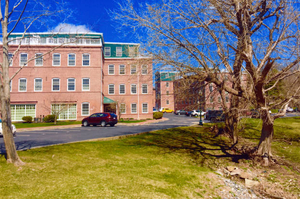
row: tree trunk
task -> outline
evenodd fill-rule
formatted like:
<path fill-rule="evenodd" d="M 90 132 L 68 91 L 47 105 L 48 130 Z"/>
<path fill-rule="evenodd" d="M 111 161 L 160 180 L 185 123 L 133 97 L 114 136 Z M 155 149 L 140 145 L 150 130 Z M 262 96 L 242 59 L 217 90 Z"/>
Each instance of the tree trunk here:
<path fill-rule="evenodd" d="M 271 144 L 274 132 L 274 121 L 271 117 L 267 110 L 263 110 L 262 112 L 261 110 L 261 116 L 263 121 L 261 134 L 260 141 L 258 145 L 257 155 L 261 156 L 263 158 L 264 162 L 264 166 L 268 166 L 269 164 L 269 160 L 272 156 L 271 149 Z"/>
<path fill-rule="evenodd" d="M 227 113 L 225 113 L 225 132 L 229 134 L 232 142 L 232 144 L 236 144 L 238 141 L 238 131 L 239 131 L 238 127 L 239 121 L 239 117 L 237 113 L 234 112 L 236 111 L 231 111 Z"/>
<path fill-rule="evenodd" d="M 2 70 L 1 72 L 2 78 L 0 85 L 1 110 L 2 120 L 2 127 L 3 139 L 5 144 L 6 154 L 6 158 L 8 163 L 12 163 L 18 166 L 18 165 L 22 165 L 24 164 L 20 159 L 17 153 L 14 141 L 11 124 L 10 100 L 10 88 L 9 65 L 8 54 L 7 29 L 7 19 L 5 19 L 5 20 L 1 22 L 2 28 L 2 39 L 3 57 Z M 8 2 L 6 5 L 6 13 L 7 15 L 8 6 Z"/>

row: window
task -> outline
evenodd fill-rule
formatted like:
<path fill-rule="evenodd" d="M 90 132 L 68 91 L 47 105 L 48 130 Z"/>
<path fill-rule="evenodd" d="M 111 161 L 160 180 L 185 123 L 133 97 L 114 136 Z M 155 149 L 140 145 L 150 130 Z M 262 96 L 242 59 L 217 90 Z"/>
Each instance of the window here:
<path fill-rule="evenodd" d="M 56 53 L 57 54 L 53 54 L 53 61 L 52 65 L 55 66 L 60 66 L 61 62 L 60 64 L 61 60 L 60 54 Z"/>
<path fill-rule="evenodd" d="M 214 99 L 212 95 L 210 98 L 210 101 L 211 103 L 214 102 Z"/>
<path fill-rule="evenodd" d="M 103 55 L 107 56 L 111 56 L 111 48 L 109 47 L 106 47 L 105 46 L 104 51 L 105 54 Z"/>
<path fill-rule="evenodd" d="M 119 73 L 120 75 L 125 74 L 125 65 L 119 65 Z"/>
<path fill-rule="evenodd" d="M 147 65 L 143 65 L 142 68 L 142 75 L 147 75 L 148 71 L 147 69 Z"/>
<path fill-rule="evenodd" d="M 225 98 L 227 104 L 229 101 L 229 97 L 227 96 Z"/>
<path fill-rule="evenodd" d="M 143 103 L 142 106 L 142 113 L 148 113 L 148 104 L 147 103 Z"/>
<path fill-rule="evenodd" d="M 60 79 L 58 78 L 53 78 L 52 81 L 52 91 L 60 91 Z"/>
<path fill-rule="evenodd" d="M 27 116 L 31 116 L 32 118 L 36 117 L 36 113 L 35 106 L 34 104 L 20 104 L 16 105 L 10 105 L 11 111 L 11 117 L 12 121 L 22 121 L 22 117 Z"/>
<path fill-rule="evenodd" d="M 52 104 L 51 107 L 52 113 L 50 114 L 58 114 L 58 120 L 76 120 L 77 116 L 77 108 L 76 104 Z"/>
<path fill-rule="evenodd" d="M 130 57 L 135 56 L 135 47 L 129 47 L 129 55 Z"/>
<path fill-rule="evenodd" d="M 169 95 L 169 91 L 166 91 L 166 94 Z"/>
<path fill-rule="evenodd" d="M 114 75 L 114 65 L 109 65 L 108 68 L 108 74 L 110 75 Z"/>
<path fill-rule="evenodd" d="M 87 102 L 83 102 L 82 105 L 82 110 L 81 115 L 84 116 L 89 116 L 90 115 L 89 110 L 89 103 Z"/>
<path fill-rule="evenodd" d="M 169 105 L 169 100 L 166 100 L 166 104 Z"/>
<path fill-rule="evenodd" d="M 211 84 L 209 84 L 209 91 L 212 92 L 213 90 L 213 85 Z"/>
<path fill-rule="evenodd" d="M 166 82 L 166 87 L 169 87 L 169 82 Z"/>
<path fill-rule="evenodd" d="M 21 55 L 20 53 L 20 66 L 26 65 L 27 64 L 28 56 L 26 53 L 22 53 Z"/>
<path fill-rule="evenodd" d="M 74 54 L 68 54 L 68 66 L 75 66 L 76 64 L 76 55 Z"/>
<path fill-rule="evenodd" d="M 70 91 L 75 91 L 75 78 L 68 78 L 68 85 L 67 90 Z"/>
<path fill-rule="evenodd" d="M 221 97 L 218 97 L 218 102 L 221 102 Z"/>
<path fill-rule="evenodd" d="M 82 91 L 89 91 L 90 89 L 90 79 L 88 78 L 82 78 Z"/>
<path fill-rule="evenodd" d="M 131 74 L 136 74 L 137 70 L 135 65 L 132 65 L 131 68 Z"/>
<path fill-rule="evenodd" d="M 35 78 L 34 83 L 34 91 L 42 91 L 42 78 Z"/>
<path fill-rule="evenodd" d="M 147 93 L 148 87 L 148 85 L 147 84 L 143 84 L 142 87 L 142 94 L 147 94 L 148 92 Z"/>
<path fill-rule="evenodd" d="M 120 84 L 119 89 L 119 94 L 125 94 L 125 84 Z"/>
<path fill-rule="evenodd" d="M 131 113 L 137 113 L 137 104 L 135 103 L 133 104 L 131 104 Z"/>
<path fill-rule="evenodd" d="M 120 112 L 121 114 L 125 114 L 126 112 L 126 107 L 125 103 L 121 103 L 120 106 Z"/>
<path fill-rule="evenodd" d="M 90 64 L 90 55 L 88 54 L 83 54 L 82 57 L 82 65 L 85 66 L 89 66 Z"/>
<path fill-rule="evenodd" d="M 35 66 L 43 66 L 43 54 L 41 53 L 36 53 L 35 56 Z"/>
<path fill-rule="evenodd" d="M 114 94 L 114 84 L 109 84 L 109 89 L 108 94 Z"/>
<path fill-rule="evenodd" d="M 20 78 L 19 81 L 19 92 L 26 92 L 27 90 L 27 79 L 25 78 Z"/>
<path fill-rule="evenodd" d="M 131 87 L 131 94 L 137 94 L 137 85 L 136 84 L 132 84 Z"/>
<path fill-rule="evenodd" d="M 9 66 L 12 66 L 13 64 L 13 54 L 12 53 L 8 53 L 8 58 Z"/>
<path fill-rule="evenodd" d="M 116 56 L 122 56 L 122 47 L 116 47 Z"/>
<path fill-rule="evenodd" d="M 12 80 L 10 80 L 9 84 L 10 82 L 10 92 L 12 92 Z"/>

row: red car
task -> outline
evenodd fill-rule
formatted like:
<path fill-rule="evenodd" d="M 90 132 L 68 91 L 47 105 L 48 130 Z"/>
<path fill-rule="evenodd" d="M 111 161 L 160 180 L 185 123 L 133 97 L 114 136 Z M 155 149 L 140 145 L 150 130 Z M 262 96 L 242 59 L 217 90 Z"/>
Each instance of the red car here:
<path fill-rule="evenodd" d="M 114 126 L 118 122 L 117 117 L 117 115 L 113 113 L 109 113 L 105 112 L 107 113 L 95 113 L 90 116 L 83 119 L 82 122 L 82 126 L 86 127 L 87 126 L 94 125 L 92 126 L 102 125 L 100 126 L 105 127 L 108 123 L 110 126 Z"/>

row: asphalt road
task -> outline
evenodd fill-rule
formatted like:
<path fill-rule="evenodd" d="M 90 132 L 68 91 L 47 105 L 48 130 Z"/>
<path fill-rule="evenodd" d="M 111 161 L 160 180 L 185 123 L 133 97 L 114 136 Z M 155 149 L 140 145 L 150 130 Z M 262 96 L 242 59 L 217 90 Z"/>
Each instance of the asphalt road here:
<path fill-rule="evenodd" d="M 137 126 L 133 126 L 117 125 L 113 127 L 108 126 L 104 127 L 97 126 L 97 127 L 92 126 L 88 127 L 81 127 L 61 129 L 37 130 L 17 133 L 17 135 L 15 138 L 15 142 L 17 150 L 25 150 L 33 148 L 46 146 L 58 144 L 74 142 L 94 139 L 133 134 L 150 131 L 164 129 L 172 128 L 182 126 L 187 126 L 195 124 L 198 124 L 199 120 L 198 118 L 191 117 L 187 117 L 183 115 L 178 116 L 170 113 L 166 113 L 163 115 L 169 119 L 169 120 L 161 122 L 144 125 Z M 3 138 L 0 138 L 0 153 L 2 153 L 6 150 L 3 142 Z"/>

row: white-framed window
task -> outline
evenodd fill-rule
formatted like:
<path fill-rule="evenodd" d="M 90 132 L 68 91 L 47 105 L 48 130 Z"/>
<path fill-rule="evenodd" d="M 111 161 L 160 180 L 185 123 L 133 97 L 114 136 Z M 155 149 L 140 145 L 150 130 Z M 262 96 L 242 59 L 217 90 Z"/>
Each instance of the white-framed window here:
<path fill-rule="evenodd" d="M 41 53 L 36 53 L 35 56 L 35 66 L 43 66 L 43 54 Z"/>
<path fill-rule="evenodd" d="M 34 81 L 34 91 L 37 92 L 41 92 L 43 87 L 43 83 L 42 78 L 35 78 Z"/>
<path fill-rule="evenodd" d="M 131 104 L 131 113 L 137 113 L 137 105 L 138 104 L 135 103 Z"/>
<path fill-rule="evenodd" d="M 85 66 L 90 66 L 90 55 L 85 53 L 85 54 L 82 55 L 82 65 Z"/>
<path fill-rule="evenodd" d="M 137 69 L 136 65 L 131 65 L 131 74 L 136 74 L 137 73 Z"/>
<path fill-rule="evenodd" d="M 55 66 L 60 66 L 61 62 L 61 55 L 58 53 L 54 53 L 53 56 L 53 61 L 52 65 Z"/>
<path fill-rule="evenodd" d="M 20 78 L 19 81 L 19 92 L 26 92 L 27 90 L 27 79 L 25 78 Z"/>
<path fill-rule="evenodd" d="M 213 84 L 211 82 L 209 85 L 209 91 L 212 92 L 213 90 Z"/>
<path fill-rule="evenodd" d="M 169 82 L 166 82 L 166 87 L 169 87 Z"/>
<path fill-rule="evenodd" d="M 68 54 L 68 66 L 75 66 L 76 64 L 76 54 L 72 53 L 73 54 Z"/>
<path fill-rule="evenodd" d="M 126 73 L 125 69 L 125 65 L 119 65 L 119 73 L 120 75 L 124 75 Z"/>
<path fill-rule="evenodd" d="M 148 85 L 146 84 L 142 84 L 142 94 L 147 94 L 148 92 Z"/>
<path fill-rule="evenodd" d="M 82 91 L 90 91 L 90 78 L 82 78 Z"/>
<path fill-rule="evenodd" d="M 125 103 L 121 103 L 120 106 L 120 113 L 122 114 L 126 114 L 126 107 Z"/>
<path fill-rule="evenodd" d="M 125 84 L 120 84 L 119 87 L 119 94 L 125 94 Z"/>
<path fill-rule="evenodd" d="M 12 80 L 10 80 L 9 84 L 10 82 L 10 92 L 12 92 Z"/>
<path fill-rule="evenodd" d="M 8 58 L 9 66 L 13 66 L 13 53 L 8 53 Z"/>
<path fill-rule="evenodd" d="M 166 100 L 166 104 L 169 105 L 169 100 Z"/>
<path fill-rule="evenodd" d="M 147 65 L 143 65 L 142 68 L 142 72 L 141 70 L 142 74 L 143 75 L 147 75 L 148 71 L 148 69 Z"/>
<path fill-rule="evenodd" d="M 22 117 L 27 116 L 32 116 L 30 117 L 35 118 L 36 116 L 36 111 L 35 104 L 19 104 L 15 105 L 10 105 L 11 111 L 11 120 L 14 121 L 22 121 Z"/>
<path fill-rule="evenodd" d="M 166 95 L 169 95 L 169 91 L 166 91 Z"/>
<path fill-rule="evenodd" d="M 135 84 L 131 84 L 131 94 L 137 94 L 137 85 Z"/>
<path fill-rule="evenodd" d="M 115 94 L 114 84 L 109 84 L 108 87 L 108 94 L 112 95 Z"/>
<path fill-rule="evenodd" d="M 114 65 L 109 65 L 108 68 L 108 74 L 110 75 L 114 75 L 115 71 L 115 69 Z"/>
<path fill-rule="evenodd" d="M 143 103 L 142 106 L 142 113 L 148 113 L 148 103 Z"/>
<path fill-rule="evenodd" d="M 211 103 L 214 102 L 214 97 L 212 96 L 211 95 L 210 100 Z"/>
<path fill-rule="evenodd" d="M 109 47 L 104 47 L 104 55 L 107 56 L 111 56 L 111 48 Z"/>
<path fill-rule="evenodd" d="M 116 56 L 122 56 L 122 47 L 116 47 Z"/>
<path fill-rule="evenodd" d="M 89 102 L 83 102 L 82 104 L 81 115 L 84 116 L 89 116 L 90 114 L 90 110 L 89 112 L 90 108 L 89 109 L 90 105 Z"/>
<path fill-rule="evenodd" d="M 26 53 L 21 53 L 20 56 L 20 66 L 26 65 L 28 60 L 28 54 Z"/>
<path fill-rule="evenodd" d="M 75 82 L 76 84 L 76 82 L 75 78 L 68 78 L 67 82 L 68 81 L 67 91 L 75 91 L 76 86 Z"/>
<path fill-rule="evenodd" d="M 135 56 L 135 47 L 129 47 L 129 56 L 131 57 Z"/>
<path fill-rule="evenodd" d="M 52 113 L 50 114 L 58 114 L 58 120 L 76 120 L 77 118 L 77 105 L 75 104 L 52 104 L 51 107 Z"/>
<path fill-rule="evenodd" d="M 53 78 L 52 81 L 52 91 L 60 91 L 60 79 L 58 78 Z"/>

